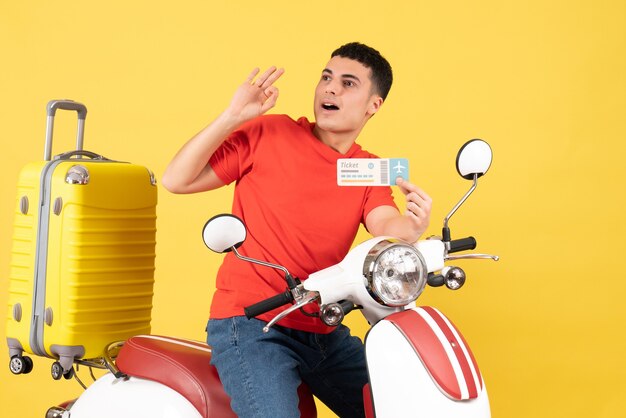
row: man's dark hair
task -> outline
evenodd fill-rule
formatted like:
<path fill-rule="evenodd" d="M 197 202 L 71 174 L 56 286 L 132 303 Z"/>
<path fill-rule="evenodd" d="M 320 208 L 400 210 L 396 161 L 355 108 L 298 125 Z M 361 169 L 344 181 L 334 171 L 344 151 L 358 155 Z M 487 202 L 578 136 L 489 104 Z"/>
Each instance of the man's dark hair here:
<path fill-rule="evenodd" d="M 340 47 L 331 54 L 331 58 L 337 56 L 352 59 L 358 61 L 366 67 L 371 69 L 372 75 L 372 83 L 377 93 L 385 100 L 391 87 L 393 79 L 392 69 L 388 61 L 376 50 L 364 44 L 356 42 L 351 42 Z"/>

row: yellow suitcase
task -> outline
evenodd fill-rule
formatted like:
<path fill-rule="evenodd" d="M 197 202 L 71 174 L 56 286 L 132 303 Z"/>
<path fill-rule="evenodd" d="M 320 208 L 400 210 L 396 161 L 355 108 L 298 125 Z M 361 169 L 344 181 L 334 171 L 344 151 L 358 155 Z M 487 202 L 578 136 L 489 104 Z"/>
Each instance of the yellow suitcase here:
<path fill-rule="evenodd" d="M 101 358 L 107 345 L 114 341 L 124 340 L 132 335 L 150 333 L 154 274 L 157 189 L 154 175 L 144 166 L 110 160 L 82 149 L 86 108 L 80 103 L 64 100 L 49 102 L 44 161 L 30 163 L 23 168 L 19 176 L 10 271 L 8 324 L 6 329 L 11 371 L 16 375 L 32 371 L 33 361 L 22 352 L 57 359 L 52 366 L 52 374 L 55 379 L 72 377 L 74 361 Z M 73 110 L 78 112 L 78 129 L 76 150 L 51 158 L 52 134 L 56 109 Z"/>

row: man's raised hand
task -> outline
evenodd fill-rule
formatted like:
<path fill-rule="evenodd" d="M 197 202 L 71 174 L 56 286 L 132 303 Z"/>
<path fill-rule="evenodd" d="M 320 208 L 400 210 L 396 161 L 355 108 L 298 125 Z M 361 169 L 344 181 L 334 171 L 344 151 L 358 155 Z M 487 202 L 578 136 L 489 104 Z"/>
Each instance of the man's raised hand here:
<path fill-rule="evenodd" d="M 254 118 L 263 114 L 275 106 L 279 93 L 278 89 L 272 84 L 284 73 L 284 69 L 272 66 L 259 76 L 259 69 L 255 68 L 249 75 L 244 83 L 236 90 L 227 112 L 232 116 L 238 119 L 241 123 Z"/>

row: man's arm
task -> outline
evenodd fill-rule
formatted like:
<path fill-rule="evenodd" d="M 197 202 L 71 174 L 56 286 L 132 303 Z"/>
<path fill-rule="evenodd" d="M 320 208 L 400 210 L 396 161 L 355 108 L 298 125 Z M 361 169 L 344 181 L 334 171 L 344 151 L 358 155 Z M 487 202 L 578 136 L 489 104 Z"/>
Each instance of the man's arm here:
<path fill-rule="evenodd" d="M 368 215 L 365 222 L 368 230 L 373 236 L 391 236 L 399 238 L 410 243 L 417 241 L 426 230 L 429 224 L 432 204 L 432 200 L 425 192 L 415 185 L 399 178 L 397 184 L 405 195 L 406 199 L 406 211 L 404 215 L 400 214 L 398 210 L 391 206 L 380 206 L 372 210 Z"/>
<path fill-rule="evenodd" d="M 272 67 L 254 80 L 260 70 L 254 69 L 243 84 L 237 89 L 228 108 L 211 123 L 187 142 L 174 157 L 166 169 L 161 182 L 168 191 L 175 193 L 192 193 L 214 189 L 224 185 L 208 163 L 212 155 L 229 135 L 245 122 L 265 113 L 275 105 L 278 97 L 278 90 L 273 84 L 285 71 Z"/>

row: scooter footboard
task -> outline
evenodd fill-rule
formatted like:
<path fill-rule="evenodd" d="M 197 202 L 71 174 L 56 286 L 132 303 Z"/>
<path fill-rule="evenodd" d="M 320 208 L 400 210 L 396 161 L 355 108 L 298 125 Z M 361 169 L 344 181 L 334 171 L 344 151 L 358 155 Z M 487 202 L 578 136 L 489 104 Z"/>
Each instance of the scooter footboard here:
<path fill-rule="evenodd" d="M 388 417 L 403 416 L 412 411 L 419 412 L 420 416 L 435 417 L 457 416 L 483 418 L 490 417 L 489 403 L 485 386 L 476 362 L 469 347 L 460 333 L 442 313 L 431 307 L 420 307 L 393 314 L 377 323 L 368 333 L 365 344 L 368 367 L 376 417 Z"/>

